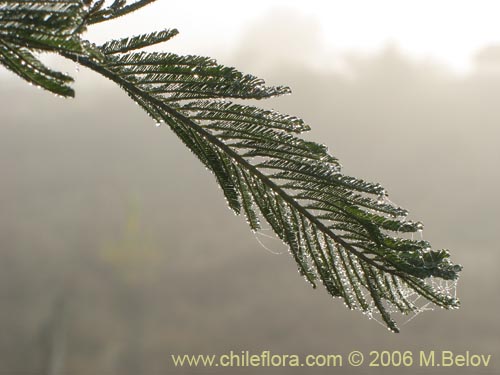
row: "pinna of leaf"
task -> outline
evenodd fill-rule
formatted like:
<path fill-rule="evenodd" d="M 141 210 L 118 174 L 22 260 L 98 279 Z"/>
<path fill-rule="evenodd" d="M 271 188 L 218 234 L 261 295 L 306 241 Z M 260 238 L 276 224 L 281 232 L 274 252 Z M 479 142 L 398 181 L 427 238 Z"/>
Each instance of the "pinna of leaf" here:
<path fill-rule="evenodd" d="M 0 1 L 0 63 L 27 81 L 61 96 L 74 96 L 70 76 L 47 68 L 35 55 L 40 52 L 55 52 L 84 66 L 115 82 L 158 123 L 165 123 L 215 176 L 232 210 L 245 215 L 252 230 L 258 231 L 263 218 L 287 246 L 297 265 L 300 273 L 314 288 L 320 282 L 331 296 L 341 298 L 348 308 L 359 310 L 370 316 L 378 313 L 388 329 L 397 332 L 398 328 L 392 314 L 397 311 L 404 314 L 417 313 L 420 309 L 415 302 L 418 297 L 446 309 L 459 307 L 459 301 L 445 289 L 436 287 L 429 280 L 456 280 L 462 267 L 452 263 L 447 250 L 434 250 L 427 241 L 410 239 L 408 235 L 420 231 L 423 224 L 407 220 L 407 211 L 396 206 L 386 198 L 386 192 L 380 185 L 343 175 L 338 160 L 329 154 L 325 146 L 299 138 L 295 134 L 310 129 L 301 119 L 250 105 L 238 104 L 231 99 L 263 99 L 290 93 L 287 87 L 268 87 L 261 79 L 218 64 L 213 59 L 197 56 L 181 56 L 171 53 L 135 51 L 167 40 L 176 35 L 177 30 L 167 30 L 113 41 L 97 46 L 83 39 L 82 34 L 89 25 L 122 16 L 152 2 L 148 0 L 134 1 L 116 0 L 108 6 L 104 1 L 55 0 L 51 1 Z"/>

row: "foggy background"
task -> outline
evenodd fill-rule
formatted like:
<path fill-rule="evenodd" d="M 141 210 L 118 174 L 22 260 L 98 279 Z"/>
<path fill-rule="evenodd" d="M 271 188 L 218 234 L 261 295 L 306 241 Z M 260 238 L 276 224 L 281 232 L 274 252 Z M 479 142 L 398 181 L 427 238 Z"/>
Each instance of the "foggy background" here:
<path fill-rule="evenodd" d="M 76 100 L 64 100 L 33 88 L 0 68 L 0 374 L 143 374 L 275 374 L 316 373 L 497 374 L 500 370 L 498 213 L 500 110 L 500 41 L 479 46 L 468 62 L 454 67 L 441 60 L 410 55 L 397 40 L 386 40 L 379 48 L 360 50 L 327 49 L 319 20 L 292 8 L 266 9 L 235 31 L 235 43 L 197 42 L 189 52 L 209 54 L 220 62 L 263 77 L 271 84 L 288 84 L 294 95 L 258 103 L 305 119 L 314 129 L 305 136 L 325 144 L 343 163 L 345 173 L 383 184 L 393 201 L 410 210 L 410 217 L 425 222 L 424 236 L 436 248 L 450 248 L 453 260 L 464 265 L 458 291 L 462 304 L 461 310 L 425 312 L 404 326 L 397 336 L 332 299 L 322 289 L 312 290 L 297 273 L 293 258 L 286 253 L 276 256 L 262 247 L 241 216 L 236 218 L 228 208 L 214 178 L 166 127 L 159 127 L 114 84 L 84 69 L 76 74 L 74 64 L 49 59 L 75 76 Z M 231 350 L 258 353 L 265 349 L 277 354 L 346 354 L 352 350 L 413 350 L 447 350 L 493 355 L 489 368 L 349 368 L 252 368 L 236 369 L 173 367 L 170 354 L 225 354 Z M 267 241 L 266 246 L 281 252 L 278 242 Z M 142 31 L 143 23 L 128 32 Z M 98 40 L 106 35 L 89 33 Z M 160 49 L 171 50 L 167 42 Z"/>

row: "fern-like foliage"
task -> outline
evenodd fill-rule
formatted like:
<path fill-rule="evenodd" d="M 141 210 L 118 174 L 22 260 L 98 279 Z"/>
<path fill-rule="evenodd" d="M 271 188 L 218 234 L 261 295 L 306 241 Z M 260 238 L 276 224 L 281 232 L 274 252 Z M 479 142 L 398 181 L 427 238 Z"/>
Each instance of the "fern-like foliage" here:
<path fill-rule="evenodd" d="M 54 52 L 89 68 L 115 82 L 159 124 L 166 123 L 184 143 L 215 176 L 232 210 L 245 215 L 252 230 L 258 231 L 264 219 L 289 249 L 301 274 L 314 288 L 320 282 L 330 295 L 342 299 L 348 308 L 360 310 L 369 315 L 377 312 L 390 330 L 399 331 L 391 314 L 396 311 L 406 314 L 419 311 L 414 296 L 422 297 L 433 304 L 446 308 L 458 307 L 458 300 L 441 289 L 433 287 L 429 279 L 456 280 L 461 266 L 452 264 L 447 250 L 434 250 L 427 241 L 413 239 L 410 235 L 422 230 L 422 223 L 406 220 L 407 211 L 392 204 L 382 186 L 344 175 L 337 159 L 329 154 L 325 146 L 299 138 L 295 134 L 310 129 L 301 119 L 250 105 L 238 104 L 233 99 L 262 99 L 290 93 L 289 87 L 268 87 L 261 79 L 218 64 L 213 59 L 197 56 L 180 56 L 172 53 L 142 52 L 136 50 L 171 39 L 178 31 L 168 30 L 108 42 L 97 47 L 81 37 L 88 25 L 122 16 L 151 2 L 117 0 L 106 7 L 104 1 L 55 0 L 50 1 L 32 0 L 28 1 L 0 1 L 0 63 L 29 82 L 63 96 L 73 96 L 69 76 L 49 69 L 36 58 L 37 53 L 44 51 Z"/>

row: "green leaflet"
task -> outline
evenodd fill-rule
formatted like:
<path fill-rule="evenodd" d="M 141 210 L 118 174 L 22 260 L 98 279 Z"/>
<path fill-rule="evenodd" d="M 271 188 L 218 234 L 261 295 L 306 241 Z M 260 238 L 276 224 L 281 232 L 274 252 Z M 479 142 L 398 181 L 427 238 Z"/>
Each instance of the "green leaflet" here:
<path fill-rule="evenodd" d="M 173 37 L 178 34 L 178 30 L 174 29 L 172 30 L 167 30 L 145 34 L 129 38 L 125 38 L 118 40 L 113 40 L 106 43 L 99 48 L 106 54 L 112 54 L 123 53 L 138 49 L 160 43 L 167 41 Z"/>
<path fill-rule="evenodd" d="M 41 63 L 28 49 L 6 42 L 0 40 L 0 62 L 6 67 L 30 83 L 36 85 L 40 86 L 56 94 L 63 96 L 74 96 L 74 90 L 67 84 L 74 81 L 70 76 L 52 70 Z"/>
<path fill-rule="evenodd" d="M 235 213 L 245 215 L 252 230 L 259 230 L 265 220 L 281 240 L 286 243 L 301 275 L 314 287 L 321 283 L 331 296 L 342 299 L 348 308 L 359 310 L 370 316 L 377 313 L 390 330 L 399 331 L 392 313 L 397 312 L 405 314 L 419 311 L 414 296 L 421 297 L 434 304 L 446 308 L 458 308 L 459 300 L 429 283 L 431 279 L 456 280 L 462 267 L 451 262 L 447 250 L 433 250 L 427 241 L 405 237 L 421 231 L 422 223 L 406 220 L 407 211 L 389 202 L 383 186 L 342 174 L 338 160 L 328 153 L 326 146 L 299 138 L 296 134 L 310 129 L 300 118 L 234 102 L 227 99 L 262 99 L 290 93 L 289 87 L 267 87 L 262 79 L 219 64 L 213 59 L 197 56 L 180 56 L 172 53 L 133 51 L 168 40 L 178 33 L 173 29 L 110 41 L 98 48 L 80 37 L 86 26 L 125 15 L 151 2 L 116 0 L 107 7 L 103 1 L 27 1 L 0 2 L 0 63 L 26 80 L 62 96 L 72 96 L 71 78 L 43 66 L 34 55 L 40 51 L 54 52 L 90 68 L 116 83 L 157 122 L 164 122 L 215 176 L 229 205 Z"/>
<path fill-rule="evenodd" d="M 38 60 L 35 53 L 42 52 L 70 53 L 91 58 L 99 58 L 103 55 L 98 49 L 80 38 L 80 33 L 85 30 L 85 18 L 86 14 L 84 3 L 78 0 L 60 0 L 58 1 L 0 1 L 0 61 L 4 66 L 30 83 L 62 96 L 74 96 L 74 90 L 68 85 L 74 80 L 68 75 L 53 71 Z"/>

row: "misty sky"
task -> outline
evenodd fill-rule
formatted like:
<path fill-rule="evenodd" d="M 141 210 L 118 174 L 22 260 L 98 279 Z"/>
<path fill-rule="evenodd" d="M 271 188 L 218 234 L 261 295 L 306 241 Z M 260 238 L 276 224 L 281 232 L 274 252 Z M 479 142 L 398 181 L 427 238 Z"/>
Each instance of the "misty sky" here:
<path fill-rule="evenodd" d="M 275 42 L 284 53 L 301 55 L 302 60 L 309 64 L 341 70 L 346 68 L 345 56 L 351 54 L 371 55 L 389 46 L 395 46 L 407 56 L 420 61 L 444 65 L 447 69 L 460 74 L 470 72 L 477 55 L 483 48 L 500 43 L 500 25 L 498 18 L 500 3 L 494 0 L 464 1 L 443 0 L 439 1 L 400 1 L 392 0 L 370 1 L 308 0 L 257 0 L 250 2 L 226 0 L 218 0 L 210 2 L 197 0 L 158 0 L 151 5 L 129 16 L 107 23 L 92 26 L 86 34 L 89 39 L 98 43 L 114 38 L 168 28 L 178 28 L 182 33 L 168 43 L 168 50 L 179 53 L 200 54 L 224 58 L 232 56 L 234 50 L 239 48 L 243 39 L 252 33 L 266 31 L 265 39 Z M 282 43 L 279 38 L 284 38 L 294 43 Z M 0 74 L 6 73 L 2 68 Z M 314 40 L 309 37 L 314 34 Z"/>
<path fill-rule="evenodd" d="M 132 32 L 145 32 L 166 27 L 178 27 L 182 34 L 169 46 L 178 51 L 213 55 L 215 50 L 219 54 L 228 55 L 228 49 L 234 49 L 244 35 L 257 24 L 269 28 L 269 24 L 277 23 L 291 33 L 292 38 L 300 38 L 301 33 L 313 30 L 318 33 L 318 46 L 309 56 L 312 61 L 319 56 L 350 52 L 364 53 L 377 51 L 389 43 L 396 44 L 406 53 L 416 58 L 436 60 L 460 72 L 468 71 L 471 58 L 481 47 L 497 43 L 500 39 L 500 25 L 498 18 L 500 2 L 492 0 L 466 1 L 440 0 L 407 1 L 387 0 L 378 1 L 300 0 L 258 0 L 250 2 L 225 0 L 207 1 L 185 0 L 159 0 L 131 17 L 117 21 L 111 33 L 108 26 L 99 26 L 89 31 L 89 38 L 101 41 L 111 36 L 123 35 Z M 296 19 L 292 14 L 301 14 L 301 22 Z M 277 17 L 268 17 L 269 13 L 282 14 Z M 274 38 L 272 33 L 267 38 Z"/>

